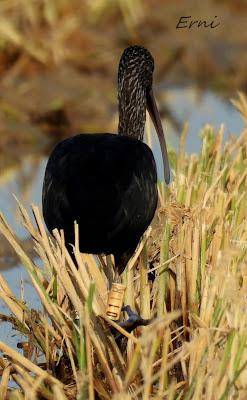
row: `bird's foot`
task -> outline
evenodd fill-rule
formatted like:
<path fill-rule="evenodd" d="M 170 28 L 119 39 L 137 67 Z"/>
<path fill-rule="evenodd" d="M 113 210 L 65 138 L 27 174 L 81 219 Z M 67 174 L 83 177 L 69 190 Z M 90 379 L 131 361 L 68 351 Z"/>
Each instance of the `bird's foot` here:
<path fill-rule="evenodd" d="M 122 307 L 122 311 L 125 311 L 127 314 L 129 318 L 128 319 L 124 321 L 118 322 L 118 325 L 125 329 L 129 333 L 139 326 L 146 326 L 152 322 L 152 319 L 144 319 L 137 313 L 133 311 L 129 305 L 125 305 L 127 306 Z"/>
<path fill-rule="evenodd" d="M 144 319 L 137 313 L 133 311 L 129 305 L 125 305 L 127 306 L 122 307 L 122 311 L 126 312 L 129 318 L 127 320 L 123 321 L 117 321 L 117 324 L 128 332 L 132 332 L 133 330 L 139 326 L 145 326 L 151 323 L 153 319 Z M 112 328 L 111 330 L 117 340 L 124 336 L 118 332 L 115 328 Z"/>

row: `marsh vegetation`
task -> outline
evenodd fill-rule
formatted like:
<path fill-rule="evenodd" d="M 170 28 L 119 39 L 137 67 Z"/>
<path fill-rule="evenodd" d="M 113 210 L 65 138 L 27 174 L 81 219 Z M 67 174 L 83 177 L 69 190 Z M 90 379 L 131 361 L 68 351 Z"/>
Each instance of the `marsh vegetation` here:
<path fill-rule="evenodd" d="M 25 253 L 16 236 L 1 215 L 0 231 L 11 244 L 26 269 L 43 305 L 43 311 L 32 310 L 25 302 L 25 292 L 20 299 L 12 293 L 5 280 L 1 277 L 0 296 L 12 312 L 8 319 L 17 332 L 26 338 L 19 345 L 21 353 L 0 342 L 0 348 L 4 355 L 0 359 L 2 377 L 0 390 L 3 397 L 8 391 L 10 398 L 38 398 L 51 399 L 58 395 L 64 399 L 87 398 L 118 399 L 180 398 L 187 399 L 244 399 L 247 392 L 246 381 L 247 366 L 246 269 L 247 261 L 246 238 L 247 168 L 246 129 L 236 138 L 223 145 L 223 125 L 218 133 L 210 125 L 202 131 L 202 146 L 199 155 L 186 156 L 184 149 L 187 127 L 183 131 L 178 155 L 170 151 L 170 159 L 175 179 L 167 189 L 160 183 L 160 208 L 152 228 L 148 230 L 134 257 L 123 275 L 123 281 L 127 286 L 125 302 L 139 310 L 144 318 L 155 317 L 152 325 L 138 329 L 134 334 L 126 333 L 105 316 L 109 277 L 111 273 L 110 257 L 98 259 L 92 256 L 79 253 L 77 239 L 75 244 L 76 268 L 64 245 L 62 232 L 55 232 L 55 241 L 47 236 L 38 207 L 32 206 L 35 222 L 31 221 L 29 212 L 19 205 L 23 223 L 32 238 L 34 247 L 42 262 L 41 268 Z M 112 325 L 126 337 L 117 344 L 114 336 L 108 328 Z M 242 96 L 236 104 L 246 118 L 246 99 Z M 20 389 L 7 389 L 13 379 Z M 149 281 L 151 271 L 153 275 Z"/>
<path fill-rule="evenodd" d="M 115 399 L 203 399 L 208 400 L 245 399 L 247 395 L 247 325 L 246 302 L 247 278 L 247 232 L 246 228 L 247 192 L 247 108 L 245 95 L 236 96 L 236 89 L 246 90 L 246 6 L 244 1 L 201 2 L 200 11 L 192 0 L 185 3 L 177 1 L 114 1 L 98 0 L 82 2 L 78 0 L 38 1 L 3 0 L 0 5 L 0 71 L 1 75 L 0 122 L 0 183 L 5 186 L 17 169 L 22 171 L 17 185 L 8 190 L 17 193 L 20 187 L 25 200 L 30 189 L 30 182 L 40 183 L 39 162 L 43 163 L 55 142 L 76 132 L 117 131 L 117 107 L 115 91 L 116 66 L 123 48 L 133 43 L 141 43 L 150 49 L 156 61 L 155 78 L 162 116 L 175 127 L 179 135 L 179 150 L 175 152 L 170 145 L 169 155 L 174 179 L 169 188 L 159 183 L 159 207 L 151 228 L 147 232 L 122 278 L 127 287 L 125 302 L 138 310 L 144 318 L 154 317 L 153 324 L 128 335 L 120 329 L 124 339 L 117 342 L 109 327 L 113 324 L 105 315 L 109 282 L 112 276 L 111 259 L 80 254 L 75 242 L 76 266 L 72 261 L 64 245 L 62 232 L 56 232 L 55 240 L 47 235 L 39 209 L 35 206 L 26 209 L 19 203 L 19 214 L 0 215 L 1 271 L 19 262 L 25 269 L 41 303 L 38 309 L 27 301 L 28 285 L 20 278 L 20 296 L 11 289 L 11 282 L 0 274 L 0 298 L 9 311 L 0 315 L 2 323 L 12 326 L 18 349 L 5 340 L 0 341 L 0 399 Z M 190 154 L 194 141 L 193 127 L 184 125 L 185 117 L 176 119 L 177 103 L 170 109 L 164 96 L 164 86 L 181 87 L 199 87 L 199 97 L 204 89 L 211 90 L 222 98 L 235 97 L 234 107 L 239 110 L 244 120 L 242 133 L 235 126 L 230 130 L 236 135 L 230 138 L 227 125 L 218 130 L 208 124 L 202 130 L 200 151 L 196 154 Z M 222 25 L 213 32 L 176 32 L 176 24 L 182 14 L 196 17 L 196 12 L 208 20 L 217 14 Z M 27 234 L 20 238 L 20 219 Z M 23 158 L 31 156 L 27 167 L 22 164 Z"/>

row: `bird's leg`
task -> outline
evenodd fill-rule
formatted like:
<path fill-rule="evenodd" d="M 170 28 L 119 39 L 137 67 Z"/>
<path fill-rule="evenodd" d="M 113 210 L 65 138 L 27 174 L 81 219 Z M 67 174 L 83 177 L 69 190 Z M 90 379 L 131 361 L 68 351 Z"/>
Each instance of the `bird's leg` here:
<path fill-rule="evenodd" d="M 120 316 L 124 300 L 124 295 L 126 288 L 126 286 L 120 283 L 120 277 L 116 273 L 114 281 L 111 286 L 111 288 L 108 294 L 108 304 L 106 312 L 106 315 L 111 319 L 117 322 L 120 318 Z"/>
<path fill-rule="evenodd" d="M 114 281 L 116 283 L 121 283 L 121 278 L 119 273 L 117 269 L 115 272 Z"/>
<path fill-rule="evenodd" d="M 129 305 L 125 305 L 127 306 L 122 307 L 122 311 L 126 312 L 128 316 L 128 319 L 124 321 L 117 321 L 118 325 L 120 326 L 130 333 L 131 332 L 136 328 L 139 326 L 145 326 L 151 323 L 153 319 L 144 319 L 137 313 L 133 311 Z M 116 270 L 114 282 L 119 282 L 121 281 L 120 274 Z"/>
<path fill-rule="evenodd" d="M 115 272 L 114 281 L 108 299 L 108 307 L 106 312 L 107 316 L 114 320 L 120 326 L 126 330 L 126 331 L 131 332 L 139 326 L 145 326 L 152 322 L 152 319 L 144 319 L 137 313 L 131 310 L 131 307 L 128 305 L 122 307 L 124 296 L 125 287 L 121 283 L 121 279 L 120 275 L 124 268 L 121 268 L 124 264 L 126 268 L 126 260 L 130 259 L 129 254 L 125 254 L 120 257 L 115 256 Z M 124 321 L 120 321 L 120 315 L 121 311 L 125 311 L 128 315 L 128 319 Z M 113 328 L 111 329 L 117 339 L 121 335 Z"/>

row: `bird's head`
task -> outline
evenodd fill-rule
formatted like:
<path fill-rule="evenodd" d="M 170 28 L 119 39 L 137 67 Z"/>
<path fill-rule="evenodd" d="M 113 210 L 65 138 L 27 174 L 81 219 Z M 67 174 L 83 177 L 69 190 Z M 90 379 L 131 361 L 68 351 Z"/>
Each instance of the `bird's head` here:
<path fill-rule="evenodd" d="M 134 45 L 125 49 L 120 60 L 118 74 L 118 89 L 119 111 L 119 124 L 118 131 L 120 135 L 127 135 L 138 139 L 143 140 L 146 115 L 146 109 L 147 109 L 155 127 L 160 143 L 164 167 L 164 177 L 167 184 L 170 180 L 170 174 L 167 151 L 161 120 L 156 104 L 152 89 L 154 65 L 153 57 L 147 49 L 141 46 Z"/>
<path fill-rule="evenodd" d="M 134 45 L 136 46 L 131 46 L 125 49 L 121 57 L 119 65 L 118 76 L 118 84 L 119 96 L 128 92 L 130 94 L 139 89 L 144 91 L 148 90 L 152 88 L 152 83 L 154 67 L 154 61 L 152 56 L 149 51 L 145 48 L 140 46 Z"/>

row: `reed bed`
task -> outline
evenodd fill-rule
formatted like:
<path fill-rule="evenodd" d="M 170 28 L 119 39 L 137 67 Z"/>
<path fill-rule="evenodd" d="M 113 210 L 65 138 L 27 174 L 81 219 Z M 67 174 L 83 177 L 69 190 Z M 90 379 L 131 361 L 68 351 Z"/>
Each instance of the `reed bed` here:
<path fill-rule="evenodd" d="M 139 311 L 144 318 L 154 317 L 152 324 L 129 334 L 106 317 L 107 293 L 113 275 L 111 258 L 80 254 L 77 234 L 74 247 L 75 261 L 64 246 L 63 232 L 54 231 L 55 240 L 47 234 L 38 207 L 32 206 L 35 223 L 20 203 L 19 207 L 23 223 L 32 238 L 35 249 L 42 262 L 41 268 L 24 252 L 15 234 L 1 214 L 0 230 L 14 248 L 26 270 L 43 306 L 43 311 L 32 310 L 25 302 L 14 295 L 4 279 L 0 276 L 0 296 L 11 311 L 11 316 L 0 316 L 4 320 L 9 320 L 18 334 L 26 336 L 26 340 L 19 343 L 19 352 L 0 341 L 0 369 L 1 373 L 0 399 L 112 399 L 116 400 L 133 399 L 203 399 L 208 400 L 247 399 L 247 309 L 246 305 L 247 277 L 247 128 L 237 137 L 223 143 L 223 125 L 217 133 L 209 125 L 202 130 L 202 146 L 199 155 L 186 155 L 184 149 L 188 126 L 183 131 L 178 155 L 170 151 L 170 158 L 175 180 L 167 187 L 159 184 L 160 205 L 153 227 L 148 230 L 122 277 L 127 287 L 125 302 Z M 242 94 L 235 104 L 246 118 L 246 100 Z"/>
<path fill-rule="evenodd" d="M 106 19 L 120 24 L 124 28 L 129 39 L 136 40 L 138 36 L 137 31 L 138 24 L 143 20 L 146 10 L 143 0 L 137 0 L 133 2 L 129 0 L 119 0 L 115 1 L 99 0 L 84 1 L 72 0 L 58 0 L 54 1 L 38 0 L 3 0 L 0 4 L 0 53 L 5 50 L 7 54 L 11 49 L 22 54 L 15 66 L 13 74 L 25 67 L 29 58 L 45 66 L 50 65 L 58 65 L 65 61 L 78 64 L 78 49 L 84 48 L 82 53 L 80 50 L 80 60 L 90 69 L 92 65 L 104 65 L 109 55 L 109 53 L 104 61 L 104 55 L 100 54 L 101 46 L 104 41 L 93 28 Z M 106 41 L 111 40 L 111 35 L 107 35 Z"/>

